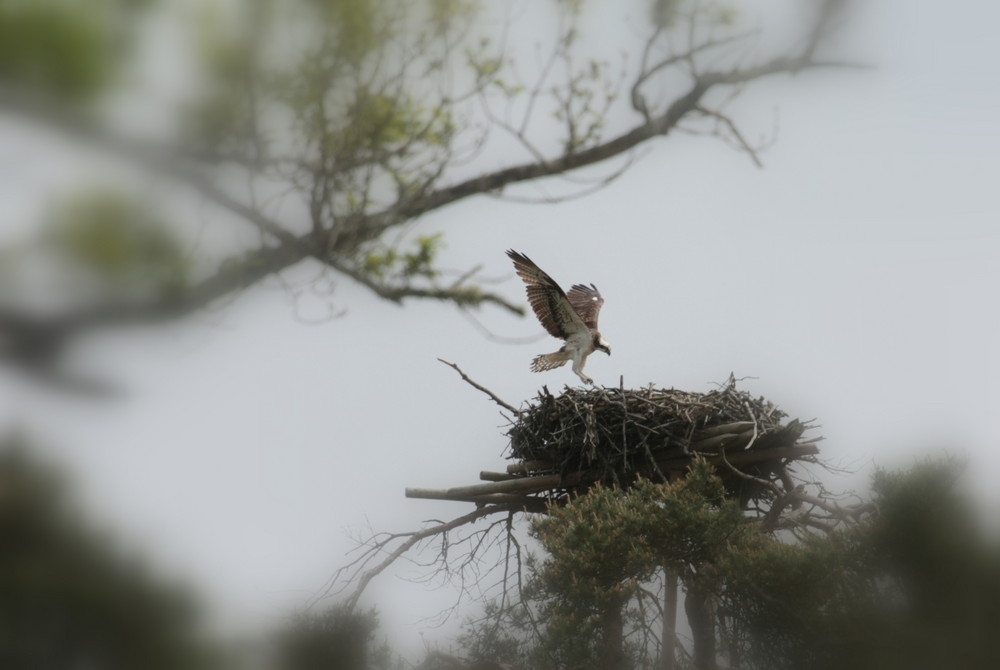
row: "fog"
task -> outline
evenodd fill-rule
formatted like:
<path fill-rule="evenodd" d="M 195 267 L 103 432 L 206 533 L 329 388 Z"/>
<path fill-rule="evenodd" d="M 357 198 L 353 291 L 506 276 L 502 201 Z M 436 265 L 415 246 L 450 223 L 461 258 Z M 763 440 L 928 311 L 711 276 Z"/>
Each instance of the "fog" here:
<path fill-rule="evenodd" d="M 438 264 L 459 273 L 480 264 L 490 290 L 523 305 L 523 289 L 503 252 L 510 247 L 528 254 L 560 283 L 594 282 L 605 297 L 600 326 L 614 355 L 592 357 L 586 371 L 602 386 L 656 385 L 705 392 L 734 373 L 742 387 L 777 402 L 790 416 L 816 420 L 823 458 L 849 472 L 822 475 L 830 488 L 866 490 L 873 466 L 903 467 L 928 454 L 953 453 L 968 459 L 967 483 L 992 526 L 1000 500 L 993 478 L 1000 467 L 994 424 L 1000 397 L 1000 319 L 995 304 L 1000 278 L 998 216 L 1000 50 L 993 34 L 1000 12 L 993 4 L 880 1 L 856 8 L 840 44 L 864 69 L 830 69 L 757 81 L 727 108 L 749 137 L 768 139 L 759 170 L 745 153 L 712 138 L 679 133 L 645 143 L 623 175 L 590 195 L 552 204 L 529 204 L 479 195 L 428 213 L 401 229 L 404 240 L 442 232 Z M 66 368 L 114 388 L 111 397 L 90 397 L 59 389 L 16 367 L 0 368 L 0 426 L 30 436 L 31 449 L 65 469 L 85 512 L 125 547 L 204 597 L 214 626 L 231 634 L 268 629 L 318 594 L 361 535 L 415 529 L 425 520 L 459 517 L 467 504 L 404 499 L 406 486 L 443 487 L 477 483 L 479 470 L 503 470 L 506 421 L 495 406 L 436 359 L 445 357 L 515 406 L 532 397 L 543 383 L 553 391 L 579 382 L 568 368 L 534 375 L 529 360 L 556 347 L 530 315 L 522 320 L 491 304 L 469 313 L 432 300 L 391 304 L 344 274 L 324 276 L 312 261 L 301 263 L 179 320 L 89 332 L 66 353 Z M 149 207 L 168 213 L 204 258 L 256 242 L 258 234 L 206 205 L 199 194 L 5 105 L 0 110 L 0 242 L 16 264 L 65 194 L 111 185 L 133 187 Z M 167 101 L 186 95 L 186 52 L 173 41 L 189 2 L 144 25 L 144 60 L 128 70 L 114 114 L 124 130 L 154 136 L 169 124 Z M 453 603 L 456 590 L 411 584 L 414 568 L 401 564 L 375 582 L 364 600 L 381 612 L 381 631 L 405 654 L 448 643 L 457 623 L 430 629 L 421 621 Z M 583 38 L 627 45 L 642 12 L 614 21 L 604 5 L 589 19 L 606 27 Z M 53 278 L 41 263 L 28 284 L 7 283 L 4 298 L 15 301 Z M 550 181 L 520 186 L 502 195 L 544 198 L 568 186 Z M 496 169 L 508 151 L 501 142 L 473 166 Z M 290 198 L 270 212 L 292 223 L 303 206 Z M 505 39 L 528 52 L 515 21 Z M 516 3 L 509 11 L 517 20 L 529 10 Z"/>

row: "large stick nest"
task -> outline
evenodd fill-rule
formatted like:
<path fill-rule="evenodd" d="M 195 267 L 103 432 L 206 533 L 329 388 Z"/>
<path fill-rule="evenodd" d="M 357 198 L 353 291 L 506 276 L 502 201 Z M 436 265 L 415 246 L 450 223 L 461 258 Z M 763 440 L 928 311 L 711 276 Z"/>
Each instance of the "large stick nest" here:
<path fill-rule="evenodd" d="M 717 470 L 732 491 L 745 502 L 761 493 L 761 482 L 788 476 L 783 466 L 790 460 L 816 453 L 815 440 L 799 441 L 807 426 L 797 420 L 782 424 L 787 415 L 771 402 L 737 389 L 732 378 L 729 383 L 715 391 L 700 393 L 651 387 L 639 389 L 609 388 L 567 388 L 559 395 L 553 395 L 544 387 L 535 400 L 519 411 L 508 432 L 510 439 L 510 458 L 520 462 L 507 470 L 525 474 L 588 472 L 587 480 L 598 480 L 617 485 L 626 485 L 638 476 L 664 480 L 686 468 L 694 457 L 702 456 L 718 464 Z"/>

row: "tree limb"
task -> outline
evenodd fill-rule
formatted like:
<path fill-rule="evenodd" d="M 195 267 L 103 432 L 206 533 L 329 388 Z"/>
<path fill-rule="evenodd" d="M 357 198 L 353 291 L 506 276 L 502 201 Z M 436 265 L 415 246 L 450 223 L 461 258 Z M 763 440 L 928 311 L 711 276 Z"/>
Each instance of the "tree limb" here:
<path fill-rule="evenodd" d="M 251 252 L 238 275 L 224 270 L 177 295 L 152 297 L 147 304 L 117 302 L 74 309 L 64 314 L 46 317 L 0 306 L 0 335 L 5 336 L 4 353 L 13 358 L 43 358 L 81 331 L 100 326 L 176 318 L 297 263 L 310 258 L 361 283 L 378 297 L 398 303 L 410 297 L 447 301 L 462 307 L 492 304 L 522 316 L 524 307 L 460 281 L 450 286 L 417 285 L 404 275 L 389 283 L 355 261 L 366 243 L 421 215 L 471 196 L 500 193 L 509 185 L 561 175 L 620 156 L 632 157 L 638 145 L 669 133 L 692 113 L 713 117 L 756 162 L 756 153 L 729 118 L 707 108 L 704 98 L 714 88 L 741 85 L 763 77 L 811 68 L 849 67 L 853 64 L 816 59 L 817 48 L 842 3 L 837 0 L 825 0 L 799 54 L 779 57 L 755 65 L 695 72 L 696 55 L 748 38 L 753 33 L 740 33 L 690 44 L 684 53 L 653 59 L 653 45 L 666 33 L 657 27 L 645 45 L 639 72 L 631 83 L 632 106 L 642 117 L 640 124 L 602 141 L 590 126 L 578 126 L 575 119 L 567 119 L 569 138 L 560 153 L 548 158 L 527 136 L 527 126 L 540 95 L 549 95 L 547 78 L 557 60 L 563 58 L 571 69 L 568 35 L 556 48 L 530 92 L 520 126 L 493 115 L 493 126 L 504 127 L 531 150 L 534 161 L 502 168 L 441 186 L 444 170 L 456 162 L 451 143 L 420 144 L 448 114 L 440 109 L 424 119 L 409 138 L 386 144 L 355 142 L 345 151 L 327 148 L 325 134 L 304 138 L 321 149 L 318 161 L 298 156 L 271 161 L 262 155 L 260 141 L 248 155 L 209 149 L 199 152 L 159 146 L 114 132 L 80 110 L 7 86 L 0 86 L 0 113 L 11 114 L 100 148 L 125 161 L 189 187 L 212 204 L 234 214 L 261 233 L 270 246 Z M 228 157 L 247 170 L 248 181 L 268 177 L 283 178 L 302 193 L 311 215 L 311 231 L 303 233 L 268 215 L 251 197 L 243 197 L 208 177 L 209 168 Z M 691 64 L 689 87 L 656 114 L 642 97 L 642 87 L 667 68 L 686 62 Z M 374 128 L 384 132 L 404 105 L 408 67 L 379 84 L 372 69 L 361 92 L 382 92 L 389 110 Z M 572 96 L 578 73 L 570 71 L 564 88 L 552 87 L 551 97 L 570 116 L 575 108 Z M 395 181 L 398 192 L 392 204 L 380 204 L 371 193 L 377 175 Z M 361 203 L 336 209 L 339 188 L 357 178 Z M 583 109 L 597 113 L 605 108 L 592 108 L 586 95 Z M 453 101 L 445 94 L 439 102 L 447 110 Z M 598 182 L 598 188 L 629 166 L 627 162 L 616 174 Z M 482 95 L 489 76 L 473 89 Z M 620 87 L 608 91 L 609 100 L 617 98 Z M 328 132 L 329 118 L 323 116 L 322 133 Z M 292 175 L 280 172 L 283 166 L 300 172 Z"/>
<path fill-rule="evenodd" d="M 675 128 L 681 119 L 698 108 L 705 94 L 714 87 L 737 85 L 780 73 L 795 73 L 806 68 L 864 67 L 853 63 L 833 61 L 816 61 L 808 57 L 778 57 L 766 63 L 753 67 L 706 73 L 697 77 L 685 94 L 675 99 L 663 113 L 611 139 L 586 149 L 565 153 L 549 160 L 526 163 L 498 170 L 429 192 L 424 196 L 401 206 L 396 210 L 401 220 L 407 220 L 471 196 L 498 192 L 508 185 L 562 174 L 580 168 L 596 164 L 629 151 L 646 141 L 658 136 L 666 135 Z"/>
<path fill-rule="evenodd" d="M 421 530 L 401 533 L 384 534 L 367 542 L 365 551 L 356 559 L 338 570 L 331 579 L 330 584 L 316 600 L 330 594 L 338 584 L 346 586 L 353 583 L 354 587 L 344 604 L 350 609 L 354 608 L 370 582 L 421 541 L 444 534 L 485 517 L 495 514 L 521 511 L 523 507 L 517 503 L 506 503 L 482 507 L 448 522 L 441 522 Z M 386 552 L 391 544 L 399 540 L 404 540 L 382 560 L 374 565 L 370 565 L 378 556 Z"/>
<path fill-rule="evenodd" d="M 462 379 L 477 389 L 490 396 L 493 401 L 516 416 L 520 413 L 516 408 L 499 398 L 495 393 L 471 379 L 457 364 L 438 358 L 439 361 L 451 367 L 459 373 Z"/>
<path fill-rule="evenodd" d="M 59 354 L 68 340 L 84 332 L 104 327 L 138 324 L 153 323 L 176 318 L 208 306 L 216 300 L 256 283 L 265 277 L 297 263 L 309 256 L 309 250 L 297 237 L 291 244 L 261 248 L 246 255 L 238 262 L 222 268 L 214 275 L 193 286 L 176 292 L 140 302 L 113 301 L 77 308 L 56 315 L 38 314 L 24 308 L 0 307 L 0 333 L 5 337 L 0 355 L 29 367 L 48 362 Z"/>

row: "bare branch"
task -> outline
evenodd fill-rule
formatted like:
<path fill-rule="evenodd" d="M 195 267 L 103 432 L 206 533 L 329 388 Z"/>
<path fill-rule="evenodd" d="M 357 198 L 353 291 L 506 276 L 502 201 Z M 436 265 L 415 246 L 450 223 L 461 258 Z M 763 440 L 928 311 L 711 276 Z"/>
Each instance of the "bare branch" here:
<path fill-rule="evenodd" d="M 512 303 L 502 296 L 492 293 L 484 292 L 476 286 L 462 286 L 458 282 L 447 288 L 421 287 L 404 284 L 392 286 L 384 284 L 346 263 L 327 255 L 326 260 L 333 268 L 360 283 L 382 298 L 398 303 L 407 298 L 424 298 L 451 302 L 462 308 L 479 306 L 488 302 L 519 316 L 524 316 L 524 306 Z"/>
<path fill-rule="evenodd" d="M 732 119 L 720 112 L 708 109 L 700 105 L 696 111 L 704 115 L 715 119 L 727 128 L 731 136 L 735 139 L 742 150 L 747 153 L 758 168 L 763 168 L 763 164 L 758 155 L 757 151 L 744 137 L 735 124 Z"/>
<path fill-rule="evenodd" d="M 633 108 L 640 112 L 649 122 L 651 118 L 647 103 L 641 93 L 642 86 L 655 74 L 669 67 L 689 60 L 699 53 L 723 46 L 742 41 L 759 33 L 758 30 L 749 31 L 714 40 L 709 40 L 703 43 L 692 47 L 683 53 L 668 57 L 647 68 L 648 55 L 655 40 L 662 30 L 658 28 L 647 43 L 643 56 L 641 70 L 631 89 L 630 96 Z"/>
<path fill-rule="evenodd" d="M 30 310 L 15 308 L 0 308 L 0 331 L 5 339 L 2 355 L 16 362 L 27 363 L 57 356 L 68 340 L 82 333 L 105 327 L 135 324 L 155 323 L 176 318 L 208 306 L 215 301 L 299 262 L 309 256 L 309 250 L 300 238 L 292 238 L 292 244 L 270 247 L 263 247 L 244 256 L 240 261 L 224 266 L 214 275 L 182 291 L 139 302 L 113 301 L 85 307 L 55 315 L 34 314 Z"/>
<path fill-rule="evenodd" d="M 698 108 L 705 94 L 715 86 L 731 86 L 778 74 L 793 74 L 805 68 L 826 68 L 863 67 L 856 64 L 834 61 L 813 61 L 810 57 L 779 57 L 759 65 L 742 69 L 736 68 L 729 71 L 708 72 L 696 78 L 686 93 L 674 100 L 663 113 L 611 139 L 586 149 L 566 153 L 548 160 L 521 164 L 482 175 L 432 191 L 399 209 L 397 213 L 401 220 L 406 220 L 465 198 L 475 195 L 501 192 L 508 185 L 546 177 L 560 175 L 573 170 L 602 162 L 612 157 L 627 153 L 642 143 L 654 137 L 669 134 L 686 115 Z"/>
<path fill-rule="evenodd" d="M 116 134 L 109 131 L 89 118 L 50 101 L 20 94 L 8 88 L 0 87 L 0 111 L 15 114 L 34 123 L 43 123 L 50 129 L 61 132 L 76 140 L 83 141 L 153 172 L 168 176 L 192 187 L 210 201 L 238 215 L 245 220 L 282 243 L 289 244 L 294 243 L 294 234 L 266 216 L 261 212 L 241 202 L 212 184 L 207 176 L 188 162 L 183 153 L 166 147 L 155 146 Z"/>
<path fill-rule="evenodd" d="M 339 585 L 345 586 L 353 583 L 355 586 L 346 600 L 347 607 L 352 610 L 357 604 L 364 591 L 372 580 L 387 569 L 404 554 L 422 541 L 432 537 L 439 536 L 493 514 L 517 512 L 521 508 L 515 503 L 510 503 L 483 507 L 448 522 L 440 522 L 432 526 L 417 531 L 389 534 L 384 534 L 366 542 L 366 549 L 358 558 L 338 570 L 332 578 L 328 587 L 313 600 L 313 604 L 331 593 Z M 393 543 L 402 540 L 384 559 L 373 565 L 375 559 L 386 552 Z"/>
<path fill-rule="evenodd" d="M 519 414 L 519 410 L 499 398 L 495 393 L 471 379 L 457 364 L 438 358 L 439 361 L 451 367 L 459 373 L 462 379 L 477 389 L 490 396 L 493 401 L 516 416 Z"/>

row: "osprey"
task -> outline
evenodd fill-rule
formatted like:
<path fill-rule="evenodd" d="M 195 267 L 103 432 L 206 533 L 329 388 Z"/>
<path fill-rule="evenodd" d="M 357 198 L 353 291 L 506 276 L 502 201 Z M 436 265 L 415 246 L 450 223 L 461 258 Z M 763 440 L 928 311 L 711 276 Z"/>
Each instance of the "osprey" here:
<path fill-rule="evenodd" d="M 598 315 L 604 301 L 595 285 L 574 284 L 566 294 L 553 279 L 526 256 L 509 249 L 507 254 L 513 262 L 516 272 L 525 283 L 528 300 L 536 316 L 543 326 L 552 336 L 565 340 L 566 344 L 556 352 L 537 356 L 532 362 L 531 369 L 536 372 L 557 368 L 569 361 L 573 362 L 572 369 L 584 383 L 594 384 L 593 380 L 582 371 L 588 356 L 597 349 L 610 355 L 610 346 L 598 330 Z"/>

